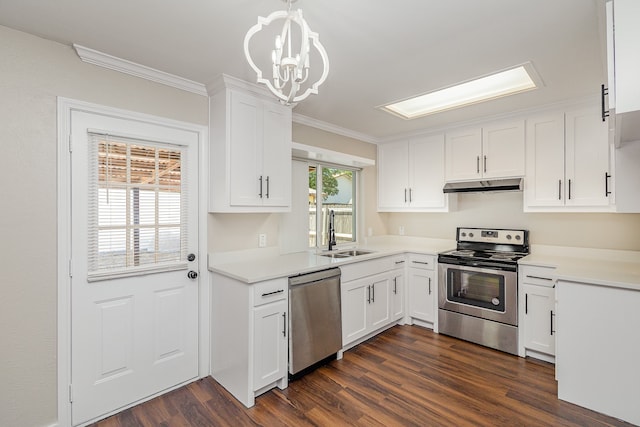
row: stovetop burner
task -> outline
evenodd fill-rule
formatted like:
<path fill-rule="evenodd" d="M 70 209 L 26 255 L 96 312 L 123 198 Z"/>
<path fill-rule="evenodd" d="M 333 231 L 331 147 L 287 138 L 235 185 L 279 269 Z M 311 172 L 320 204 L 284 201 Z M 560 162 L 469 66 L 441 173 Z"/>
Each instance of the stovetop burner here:
<path fill-rule="evenodd" d="M 457 228 L 457 249 L 441 253 L 441 256 L 458 259 L 461 262 L 467 262 L 471 263 L 481 261 L 489 261 L 507 264 L 516 264 L 518 260 L 529 254 L 528 237 L 528 231 L 523 230 L 490 229 L 468 228 Z"/>

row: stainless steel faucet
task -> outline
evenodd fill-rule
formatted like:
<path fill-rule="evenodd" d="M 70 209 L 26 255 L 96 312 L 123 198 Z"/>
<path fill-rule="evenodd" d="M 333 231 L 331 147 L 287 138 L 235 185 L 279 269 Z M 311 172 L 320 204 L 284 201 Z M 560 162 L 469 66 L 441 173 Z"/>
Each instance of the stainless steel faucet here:
<path fill-rule="evenodd" d="M 333 210 L 330 210 L 329 220 L 328 241 L 328 250 L 331 251 L 336 244 L 335 229 L 335 224 L 334 226 L 335 219 L 335 215 Z"/>

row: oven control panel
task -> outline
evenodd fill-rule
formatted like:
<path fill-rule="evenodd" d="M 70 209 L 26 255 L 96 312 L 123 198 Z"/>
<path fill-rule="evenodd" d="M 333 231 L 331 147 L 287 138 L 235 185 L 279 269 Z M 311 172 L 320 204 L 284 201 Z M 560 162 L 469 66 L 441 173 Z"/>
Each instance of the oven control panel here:
<path fill-rule="evenodd" d="M 525 230 L 493 229 L 465 228 L 459 228 L 457 238 L 458 242 L 479 242 L 499 244 L 514 244 L 518 245 L 525 244 Z"/>

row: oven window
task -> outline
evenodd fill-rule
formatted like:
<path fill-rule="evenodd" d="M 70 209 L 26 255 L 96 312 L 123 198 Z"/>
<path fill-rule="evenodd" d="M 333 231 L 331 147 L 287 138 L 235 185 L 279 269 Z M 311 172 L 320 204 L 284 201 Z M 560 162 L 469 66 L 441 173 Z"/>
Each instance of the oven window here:
<path fill-rule="evenodd" d="M 463 304 L 476 306 L 496 311 L 505 312 L 505 275 L 463 270 L 449 268 L 447 271 L 447 300 Z"/>

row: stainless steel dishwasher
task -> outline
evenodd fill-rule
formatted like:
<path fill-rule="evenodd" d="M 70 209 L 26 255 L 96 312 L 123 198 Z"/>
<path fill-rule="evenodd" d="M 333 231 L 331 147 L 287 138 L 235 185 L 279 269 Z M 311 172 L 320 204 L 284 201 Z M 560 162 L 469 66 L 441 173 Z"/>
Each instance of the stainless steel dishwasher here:
<path fill-rule="evenodd" d="M 340 271 L 338 267 L 332 269 L 291 277 L 289 279 L 289 373 L 294 376 L 309 367 L 337 353 L 342 347 Z"/>

